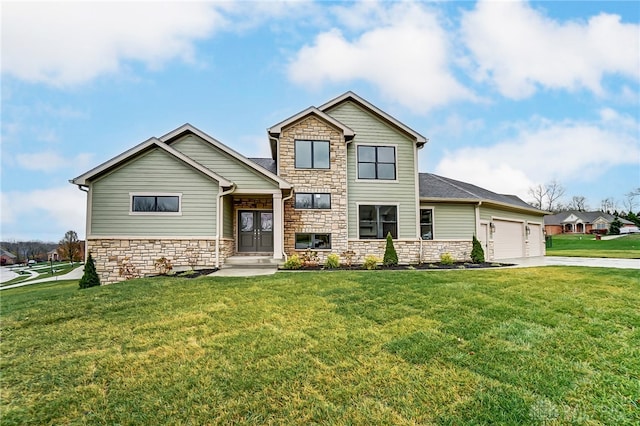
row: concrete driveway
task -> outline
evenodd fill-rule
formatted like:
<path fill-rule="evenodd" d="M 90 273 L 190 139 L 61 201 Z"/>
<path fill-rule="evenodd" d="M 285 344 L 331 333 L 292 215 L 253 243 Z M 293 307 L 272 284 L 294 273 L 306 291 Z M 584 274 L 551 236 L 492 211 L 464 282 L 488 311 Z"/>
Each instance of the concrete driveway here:
<path fill-rule="evenodd" d="M 573 257 L 549 256 L 542 256 L 540 257 L 505 259 L 501 259 L 500 262 L 516 264 L 514 267 L 527 267 L 550 266 L 572 266 L 595 267 L 615 268 L 626 269 L 640 269 L 640 259 L 597 258 Z"/>

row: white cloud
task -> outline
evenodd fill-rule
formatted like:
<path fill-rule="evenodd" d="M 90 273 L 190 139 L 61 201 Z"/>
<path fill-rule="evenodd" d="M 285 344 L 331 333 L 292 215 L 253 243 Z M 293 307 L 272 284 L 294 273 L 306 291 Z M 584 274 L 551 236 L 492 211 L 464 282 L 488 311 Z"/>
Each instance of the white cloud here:
<path fill-rule="evenodd" d="M 56 241 L 62 237 L 66 231 L 71 229 L 76 231 L 80 238 L 84 238 L 85 232 L 86 194 L 70 184 L 65 186 L 48 189 L 40 189 L 24 192 L 19 191 L 1 192 L 1 208 L 2 240 L 9 238 L 18 238 L 29 235 L 47 235 L 51 241 Z"/>
<path fill-rule="evenodd" d="M 376 86 L 387 97 L 417 112 L 424 112 L 453 101 L 475 99 L 474 95 L 456 80 L 449 68 L 452 47 L 435 13 L 429 11 L 422 4 L 408 3 L 395 4 L 383 13 L 379 8 L 370 7 L 367 12 L 376 18 L 371 19 L 369 29 L 353 40 L 348 40 L 340 30 L 334 28 L 317 36 L 312 45 L 305 45 L 288 65 L 288 77 L 297 84 L 317 86 L 327 82 L 350 82 L 356 80 L 364 80 Z M 355 29 L 364 26 L 363 20 L 355 19 L 351 10 L 342 8 L 344 15 L 342 19 Z M 368 7 L 355 5 L 356 10 Z"/>
<path fill-rule="evenodd" d="M 621 23 L 620 16 L 602 13 L 591 18 L 586 22 L 575 21 L 561 22 L 549 18 L 526 3 L 517 1 L 479 1 L 474 10 L 463 14 L 461 25 L 463 39 L 477 61 L 479 78 L 491 80 L 505 97 L 517 99 L 526 98 L 535 93 L 539 86 L 547 88 L 573 90 L 586 88 L 597 94 L 603 94 L 601 82 L 605 74 L 616 74 L 636 79 L 640 78 L 640 25 Z"/>
<path fill-rule="evenodd" d="M 209 36 L 217 26 L 225 26 L 224 21 L 210 2 L 52 2 L 40 3 L 28 2 L 3 2 L 2 21 L 2 71 L 24 80 L 62 86 L 86 82 L 104 73 L 113 73 L 120 70 L 126 61 L 139 61 L 150 67 L 157 67 L 171 59 L 177 58 L 186 61 L 194 61 L 194 41 Z"/>
<path fill-rule="evenodd" d="M 547 120 L 538 120 L 521 126 L 516 136 L 487 147 L 466 147 L 446 154 L 435 168 L 435 173 L 476 184 L 496 192 L 515 194 L 527 200 L 528 188 L 539 183 L 545 183 L 553 179 L 563 180 L 593 181 L 609 169 L 620 165 L 639 164 L 640 154 L 640 141 L 637 134 L 638 122 L 633 118 L 605 108 L 601 113 L 601 120 L 593 122 L 571 121 L 552 122 Z"/>
<path fill-rule="evenodd" d="M 89 166 L 94 154 L 84 153 L 80 153 L 73 157 L 66 157 L 54 151 L 43 151 L 41 152 L 16 154 L 15 159 L 18 165 L 25 169 L 34 171 L 53 172 L 65 168 L 69 168 L 75 170 L 82 170 Z"/>

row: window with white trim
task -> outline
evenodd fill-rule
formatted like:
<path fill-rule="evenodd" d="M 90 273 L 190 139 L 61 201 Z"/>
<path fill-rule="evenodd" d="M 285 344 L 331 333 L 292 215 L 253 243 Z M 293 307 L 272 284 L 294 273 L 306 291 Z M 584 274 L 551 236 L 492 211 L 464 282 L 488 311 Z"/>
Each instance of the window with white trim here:
<path fill-rule="evenodd" d="M 387 234 L 391 233 L 392 238 L 396 239 L 398 234 L 397 217 L 397 205 L 360 205 L 358 210 L 359 216 L 359 239 L 382 239 L 386 238 Z"/>
<path fill-rule="evenodd" d="M 358 179 L 389 180 L 396 180 L 396 155 L 394 146 L 377 146 L 357 145 L 357 155 Z"/>
<path fill-rule="evenodd" d="M 424 240 L 433 240 L 433 209 L 429 208 L 424 208 L 420 210 L 420 228 L 421 238 Z"/>
<path fill-rule="evenodd" d="M 295 248 L 298 249 L 319 249 L 319 250 L 331 248 L 331 234 L 327 233 L 295 233 Z"/>
<path fill-rule="evenodd" d="M 295 168 L 300 169 L 329 169 L 330 150 L 329 141 L 317 140 L 295 140 Z"/>
<path fill-rule="evenodd" d="M 131 213 L 150 214 L 175 214 L 181 212 L 181 196 L 172 194 L 171 195 L 165 194 L 160 195 L 146 194 L 131 194 Z"/>
<path fill-rule="evenodd" d="M 330 193 L 295 193 L 295 209 L 331 209 L 331 200 Z"/>

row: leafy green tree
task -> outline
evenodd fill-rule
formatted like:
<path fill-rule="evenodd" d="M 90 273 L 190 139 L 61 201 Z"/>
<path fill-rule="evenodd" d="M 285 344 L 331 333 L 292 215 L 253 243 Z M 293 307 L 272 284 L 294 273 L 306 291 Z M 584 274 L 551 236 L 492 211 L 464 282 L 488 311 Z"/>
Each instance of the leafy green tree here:
<path fill-rule="evenodd" d="M 98 275 L 96 269 L 94 261 L 90 252 L 89 252 L 87 260 L 84 267 L 84 273 L 82 277 L 79 282 L 79 287 L 82 289 L 91 287 L 96 286 L 100 286 L 100 280 Z"/>
<path fill-rule="evenodd" d="M 389 231 L 386 238 L 386 244 L 385 251 L 383 259 L 383 264 L 386 266 L 394 266 L 398 264 L 398 259 L 396 251 L 394 247 L 392 236 Z"/>
<path fill-rule="evenodd" d="M 471 259 L 473 263 L 482 263 L 485 261 L 484 252 L 482 246 L 480 242 L 476 237 L 474 234 L 472 241 L 472 246 Z"/>
<path fill-rule="evenodd" d="M 619 235 L 620 233 L 620 229 L 623 225 L 619 218 L 615 216 L 615 218 L 611 223 L 609 229 L 609 234 L 614 235 Z"/>

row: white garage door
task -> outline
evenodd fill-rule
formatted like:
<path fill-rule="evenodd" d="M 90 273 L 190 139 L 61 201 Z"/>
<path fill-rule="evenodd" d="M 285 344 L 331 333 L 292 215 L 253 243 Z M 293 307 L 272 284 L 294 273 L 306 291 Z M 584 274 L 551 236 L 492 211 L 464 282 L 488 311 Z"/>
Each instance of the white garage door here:
<path fill-rule="evenodd" d="M 543 256 L 543 239 L 542 226 L 534 224 L 529 224 L 530 232 L 529 239 L 529 256 Z"/>
<path fill-rule="evenodd" d="M 494 238 L 494 255 L 495 259 L 519 258 L 524 256 L 524 224 L 521 222 L 515 222 L 499 220 L 494 220 L 495 227 Z"/>

